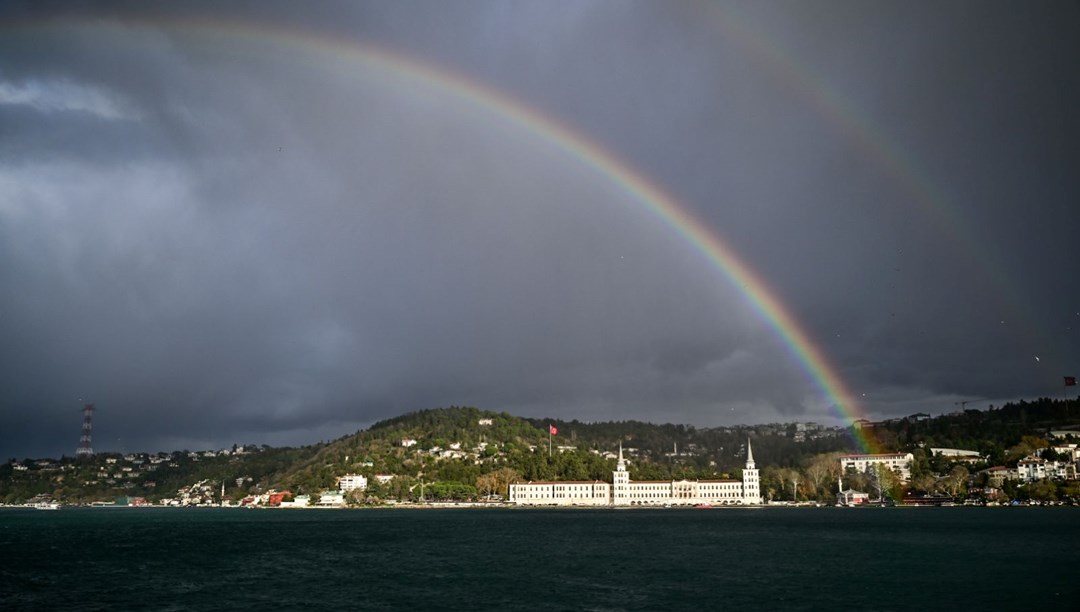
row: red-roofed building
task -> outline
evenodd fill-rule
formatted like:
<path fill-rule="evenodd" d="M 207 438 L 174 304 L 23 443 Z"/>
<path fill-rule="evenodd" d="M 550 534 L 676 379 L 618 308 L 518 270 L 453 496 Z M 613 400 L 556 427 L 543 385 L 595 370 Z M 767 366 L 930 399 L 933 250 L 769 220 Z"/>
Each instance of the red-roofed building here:
<path fill-rule="evenodd" d="M 267 505 L 274 507 L 280 506 L 285 497 L 292 498 L 292 494 L 288 490 L 283 492 L 273 492 L 268 494 L 267 500 Z"/>

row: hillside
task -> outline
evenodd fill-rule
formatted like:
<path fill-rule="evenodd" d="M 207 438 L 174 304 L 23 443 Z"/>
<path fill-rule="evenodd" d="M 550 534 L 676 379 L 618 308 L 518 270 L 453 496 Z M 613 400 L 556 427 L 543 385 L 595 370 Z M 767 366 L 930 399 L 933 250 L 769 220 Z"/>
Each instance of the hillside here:
<path fill-rule="evenodd" d="M 1009 457 L 1008 449 L 1016 445 L 1026 436 L 1045 438 L 1051 430 L 1080 430 L 1080 402 L 1075 399 L 1067 401 L 1048 398 L 1041 398 L 1031 402 L 1023 400 L 996 408 L 991 404 L 987 410 L 968 409 L 932 418 L 927 415 L 919 415 L 870 424 L 866 434 L 885 450 L 911 450 L 923 447 L 942 447 L 974 450 L 988 457 L 991 464 L 1002 464 L 1016 459 Z"/>
<path fill-rule="evenodd" d="M 410 413 L 374 424 L 368 429 L 327 444 L 310 459 L 284 475 L 281 482 L 295 490 L 306 491 L 332 487 L 342 473 L 359 473 L 371 479 L 377 474 L 392 474 L 411 479 L 413 485 L 420 480 L 472 483 L 485 474 L 508 468 L 523 479 L 609 480 L 620 443 L 635 465 L 635 476 L 642 479 L 715 477 L 738 474 L 745 460 L 745 441 L 752 438 L 757 461 L 793 464 L 815 454 L 852 448 L 844 429 L 809 426 L 809 431 L 796 431 L 805 426 L 780 425 L 710 428 L 631 421 L 588 423 L 550 419 L 525 418 L 468 407 L 455 407 Z M 554 426 L 558 433 L 549 440 L 548 425 Z"/>
<path fill-rule="evenodd" d="M 366 476 L 370 484 L 361 501 L 413 500 L 426 490 L 428 498 L 465 499 L 505 493 L 507 483 L 516 480 L 610 480 L 615 454 L 621 443 L 635 479 L 740 477 L 747 439 L 752 441 L 756 463 L 763 468 L 763 484 L 784 492 L 783 479 L 816 464 L 834 462 L 837 453 L 856 451 L 852 430 L 797 423 L 707 428 L 628 421 L 586 423 L 575 420 L 527 418 L 465 406 L 417 411 L 383 421 L 334 441 L 296 448 L 238 447 L 216 451 L 96 455 L 87 459 L 12 460 L 0 467 L 0 502 L 19 503 L 38 496 L 75 503 L 138 495 L 153 501 L 177 496 L 179 490 L 196 488 L 195 498 L 218 499 L 224 481 L 226 498 L 235 500 L 274 489 L 304 494 L 336 489 L 337 479 L 349 473 Z M 1019 402 L 983 411 L 971 409 L 932 418 L 922 414 L 876 423 L 863 423 L 862 435 L 881 451 L 912 451 L 921 471 L 941 474 L 950 467 L 928 456 L 930 446 L 975 450 L 987 458 L 986 465 L 1012 464 L 1043 444 L 1049 431 L 1080 427 L 1078 404 L 1044 398 L 1033 402 Z M 549 437 L 549 424 L 558 434 Z M 821 493 L 829 483 L 820 481 Z"/>

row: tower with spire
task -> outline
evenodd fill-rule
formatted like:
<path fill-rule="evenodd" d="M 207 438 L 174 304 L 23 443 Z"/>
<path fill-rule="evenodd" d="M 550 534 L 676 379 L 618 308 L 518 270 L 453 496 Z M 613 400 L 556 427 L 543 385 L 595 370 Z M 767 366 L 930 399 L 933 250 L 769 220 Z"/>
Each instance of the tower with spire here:
<path fill-rule="evenodd" d="M 610 502 L 615 505 L 622 505 L 627 503 L 629 485 L 630 483 L 629 473 L 626 468 L 626 463 L 623 454 L 622 443 L 620 440 L 618 459 L 616 469 L 613 473 L 613 481 L 612 494 Z"/>
<path fill-rule="evenodd" d="M 748 437 L 747 446 L 747 458 L 745 467 L 742 474 L 743 494 L 743 504 L 761 504 L 761 499 L 759 473 L 753 457 L 751 444 Z"/>

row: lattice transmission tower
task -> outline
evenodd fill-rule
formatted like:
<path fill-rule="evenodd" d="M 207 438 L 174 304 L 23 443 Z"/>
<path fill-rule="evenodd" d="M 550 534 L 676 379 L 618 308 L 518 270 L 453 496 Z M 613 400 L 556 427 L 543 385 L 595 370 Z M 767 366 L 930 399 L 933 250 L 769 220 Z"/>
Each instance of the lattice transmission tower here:
<path fill-rule="evenodd" d="M 84 418 L 83 419 L 82 433 L 79 446 L 75 453 L 76 457 L 90 456 L 94 454 L 91 444 L 92 418 L 93 412 L 95 409 L 95 404 L 86 404 L 83 409 Z"/>

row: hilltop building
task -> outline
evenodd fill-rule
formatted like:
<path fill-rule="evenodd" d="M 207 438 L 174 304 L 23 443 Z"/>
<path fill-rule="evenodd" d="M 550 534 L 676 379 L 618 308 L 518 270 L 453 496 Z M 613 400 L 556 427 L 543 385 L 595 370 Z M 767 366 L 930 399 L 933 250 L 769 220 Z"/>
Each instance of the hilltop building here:
<path fill-rule="evenodd" d="M 932 455 L 937 456 L 941 456 L 953 461 L 961 461 L 969 463 L 977 463 L 984 460 L 982 456 L 976 451 L 948 448 L 930 448 Z"/>
<path fill-rule="evenodd" d="M 521 505 L 590 506 L 645 506 L 668 505 L 741 505 L 761 503 L 760 481 L 748 440 L 746 465 L 742 480 L 654 481 L 631 481 L 627 470 L 621 445 L 612 484 L 601 481 L 568 481 L 513 483 L 509 485 L 509 501 Z"/>

